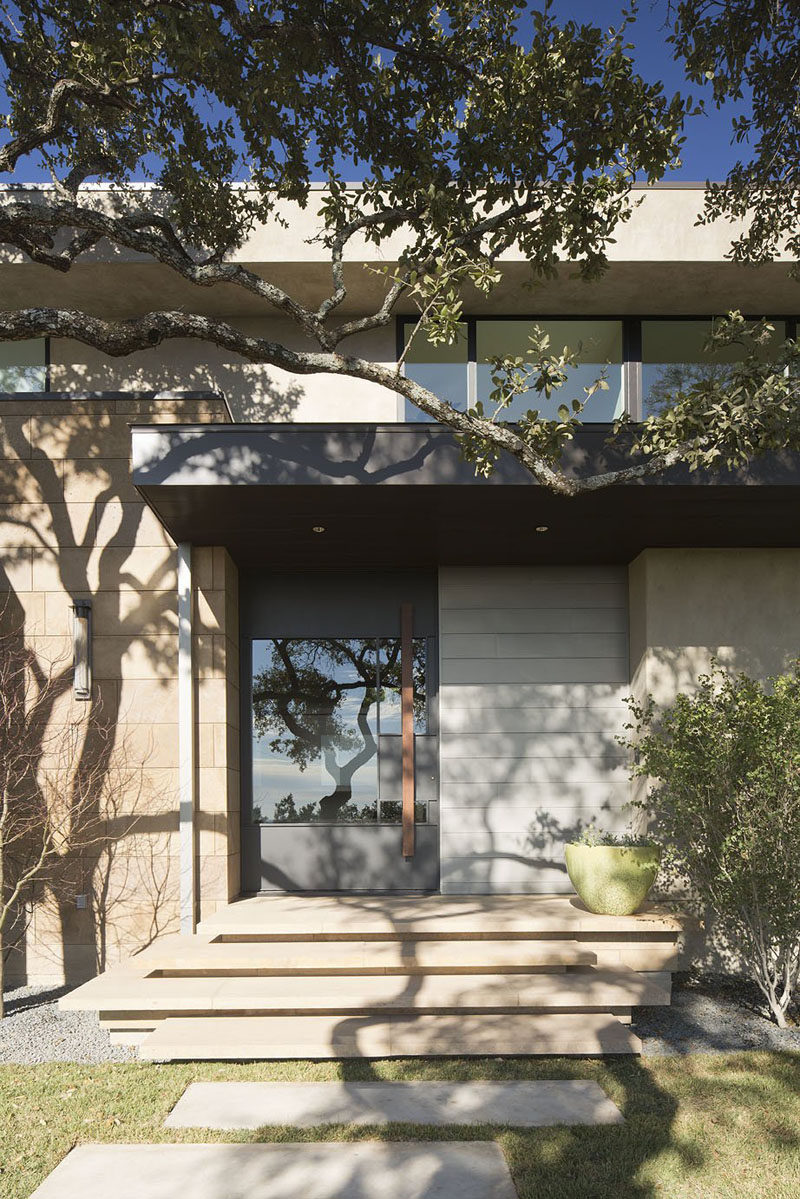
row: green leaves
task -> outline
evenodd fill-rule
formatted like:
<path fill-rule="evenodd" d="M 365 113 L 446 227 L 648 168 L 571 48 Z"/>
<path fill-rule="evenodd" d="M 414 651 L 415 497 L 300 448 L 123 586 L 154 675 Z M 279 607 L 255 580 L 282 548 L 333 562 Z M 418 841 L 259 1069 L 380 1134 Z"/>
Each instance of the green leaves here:
<path fill-rule="evenodd" d="M 729 0 L 711 5 L 700 0 L 683 0 L 675 6 L 675 21 L 671 40 L 677 58 L 683 59 L 689 79 L 711 89 L 712 102 L 719 107 L 730 100 L 744 102 L 743 111 L 732 120 L 733 141 L 747 148 L 723 183 L 712 183 L 707 191 L 703 222 L 725 219 L 743 221 L 746 229 L 734 240 L 730 256 L 737 262 L 765 262 L 782 253 L 794 260 L 800 259 L 800 235 L 797 218 L 800 181 L 800 108 L 797 103 L 797 83 L 800 66 L 800 13 L 797 4 L 764 0 Z"/>
<path fill-rule="evenodd" d="M 735 469 L 770 451 L 800 448 L 800 350 L 792 339 L 776 345 L 773 326 L 767 321 L 749 322 L 738 312 L 731 312 L 726 319 L 717 321 L 707 343 L 708 367 L 696 370 L 694 381 L 666 396 L 664 409 L 647 418 L 634 441 L 634 451 L 646 456 L 661 456 L 673 452 L 693 470 Z M 740 362 L 715 362 L 714 353 L 731 345 L 739 346 L 743 355 Z"/>
<path fill-rule="evenodd" d="M 800 971 L 800 680 L 796 670 L 761 682 L 743 674 L 731 675 L 714 662 L 711 673 L 700 677 L 692 694 L 680 694 L 671 705 L 658 710 L 651 699 L 641 705 L 629 700 L 633 720 L 626 746 L 635 753 L 634 775 L 651 783 L 647 799 L 639 805 L 650 815 L 654 836 L 667 849 L 664 865 L 674 885 L 688 888 L 700 908 L 712 908 L 722 930 L 731 938 L 733 953 L 743 954 L 777 1021 L 782 1022 Z"/>
<path fill-rule="evenodd" d="M 60 79 L 76 79 L 82 90 L 29 153 L 65 175 L 75 169 L 122 184 L 144 176 L 168 190 L 178 235 L 214 253 L 242 243 L 254 221 L 267 218 L 285 198 L 308 203 L 313 180 L 325 179 L 333 189 L 323 204 L 329 231 L 337 231 L 357 213 L 402 210 L 410 242 L 407 262 L 426 263 L 460 243 L 473 263 L 490 270 L 498 254 L 516 239 L 537 275 L 551 274 L 560 245 L 588 276 L 604 267 L 604 245 L 616 221 L 626 217 L 628 191 L 637 171 L 658 178 L 675 158 L 684 108 L 635 73 L 621 33 L 558 20 L 548 5 L 535 12 L 531 45 L 519 41 L 518 25 L 528 6 L 523 0 L 446 0 L 441 6 L 411 0 L 399 7 L 388 0 L 295 0 L 287 5 L 264 0 L 225 5 L 198 0 L 189 5 L 143 4 L 120 0 L 0 0 L 5 22 L 1 48 L 11 133 L 24 134 L 44 122 L 52 90 Z M 343 185 L 355 166 L 365 182 L 358 195 L 345 196 Z M 366 234 L 377 243 L 396 227 L 389 215 Z"/>
<path fill-rule="evenodd" d="M 389 323 L 400 300 L 417 306 L 421 331 L 432 345 L 451 344 L 476 291 L 481 300 L 499 285 L 504 254 L 525 259 L 529 282 L 552 277 L 565 260 L 586 280 L 602 274 L 616 229 L 632 215 L 631 187 L 636 179 L 658 180 L 678 159 L 690 100 L 665 96 L 662 85 L 637 75 L 630 53 L 630 18 L 612 30 L 559 18 L 550 3 L 530 8 L 524 0 L 446 0 L 436 7 L 420 0 L 317 0 L 163 3 L 122 0 L 0 0 L 0 66 L 8 97 L 0 175 L 23 176 L 29 161 L 53 173 L 60 188 L 31 202 L 17 196 L 0 207 L 0 239 L 35 261 L 65 272 L 101 240 L 113 249 L 150 255 L 193 287 L 229 286 L 247 291 L 247 303 L 291 317 L 322 354 L 244 338 L 186 311 L 186 331 L 248 358 L 303 371 L 342 371 L 396 389 L 396 373 L 339 350 L 349 337 Z M 739 315 L 712 337 L 735 337 L 748 347 L 743 363 L 679 389 L 634 438 L 634 467 L 641 477 L 683 460 L 694 470 L 737 467 L 760 453 L 798 445 L 797 352 L 787 345 L 771 366 L 763 353 L 766 328 L 748 328 Z M 504 449 L 515 454 L 537 480 L 565 493 L 606 484 L 563 475 L 561 460 L 594 393 L 609 389 L 603 373 L 577 397 L 566 390 L 578 349 L 553 347 L 536 333 L 526 355 L 492 361 L 490 393 L 471 420 L 417 387 L 403 393 L 458 432 L 466 456 L 486 475 Z M 319 239 L 331 254 L 331 291 L 312 309 L 277 281 L 230 259 L 258 223 L 286 225 L 293 204 L 319 211 Z M 712 43 L 713 21 L 689 19 L 691 4 L 678 5 L 688 40 L 675 42 L 695 73 L 713 71 L 715 94 L 734 93 L 756 68 L 771 68 L 770 47 L 797 59 L 790 37 L 794 19 L 785 6 L 768 27 L 766 4 L 740 0 L 729 8 L 747 16 L 728 63 Z M 139 346 L 128 329 L 38 310 L 25 318 L 25 336 L 68 335 L 77 322 L 88 345 L 115 354 Z M 392 265 L 378 269 L 381 296 L 374 312 L 343 321 L 348 254 Z M 789 173 L 776 227 L 765 199 L 755 213 L 768 239 L 794 209 L 796 191 Z M 118 185 L 100 216 L 77 186 L 97 177 Z M 512 428 L 506 417 L 527 392 L 537 398 Z M 747 40 L 759 27 L 768 30 L 765 46 L 753 57 Z M 133 179 L 154 182 L 154 191 L 127 189 Z M 523 16 L 531 18 L 533 36 L 522 44 Z M 556 418 L 544 419 L 542 409 L 556 396 Z M 179 334 L 179 313 L 166 320 L 172 337 Z M 630 426 L 615 430 L 631 448 Z M 354 172 L 363 178 L 360 187 L 346 186 Z"/>

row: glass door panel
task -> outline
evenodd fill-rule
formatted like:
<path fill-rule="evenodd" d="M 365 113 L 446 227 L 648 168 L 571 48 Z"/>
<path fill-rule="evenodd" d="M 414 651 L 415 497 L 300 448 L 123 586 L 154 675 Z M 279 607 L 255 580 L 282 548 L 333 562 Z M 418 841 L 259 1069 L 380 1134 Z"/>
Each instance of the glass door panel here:
<path fill-rule="evenodd" d="M 253 824 L 399 824 L 402 811 L 399 769 L 401 751 L 400 638 L 335 639 L 277 638 L 252 641 L 252 797 L 251 820 Z M 414 730 L 421 762 L 418 773 L 430 770 L 423 744 L 429 731 L 429 659 L 427 638 L 413 639 L 413 688 Z M 429 821 L 426 773 L 418 784 L 415 817 L 420 824 Z"/>
<path fill-rule="evenodd" d="M 256 823 L 373 822 L 377 819 L 378 783 L 377 735 L 377 683 L 376 642 L 372 639 L 273 639 L 253 642 L 253 818 Z"/>

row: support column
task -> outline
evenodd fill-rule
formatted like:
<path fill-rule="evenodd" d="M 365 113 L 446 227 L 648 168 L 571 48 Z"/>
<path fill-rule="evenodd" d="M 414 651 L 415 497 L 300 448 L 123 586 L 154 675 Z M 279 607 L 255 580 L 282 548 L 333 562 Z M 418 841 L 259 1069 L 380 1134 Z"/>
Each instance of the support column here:
<path fill-rule="evenodd" d="M 192 935 L 196 928 L 196 853 L 195 849 L 196 763 L 195 705 L 194 694 L 192 637 L 193 627 L 192 548 L 189 543 L 179 543 L 178 548 L 178 711 L 179 737 L 179 834 L 180 856 L 180 931 L 186 935 Z"/>

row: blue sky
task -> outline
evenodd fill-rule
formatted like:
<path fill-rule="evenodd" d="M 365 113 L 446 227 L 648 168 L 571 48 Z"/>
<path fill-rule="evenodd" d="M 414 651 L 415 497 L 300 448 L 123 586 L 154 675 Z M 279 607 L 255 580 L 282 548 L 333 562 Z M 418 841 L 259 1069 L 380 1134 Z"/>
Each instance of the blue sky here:
<path fill-rule="evenodd" d="M 689 119 L 685 130 L 687 139 L 682 154 L 682 167 L 670 174 L 669 178 L 689 181 L 722 180 L 735 161 L 748 158 L 747 145 L 731 145 L 731 118 L 739 110 L 730 105 L 718 111 L 711 101 L 711 90 L 687 84 L 681 64 L 673 60 L 671 48 L 665 43 L 669 30 L 665 28 L 666 0 L 640 0 L 639 16 L 631 31 L 630 41 L 636 46 L 634 56 L 640 73 L 649 81 L 662 80 L 668 97 L 678 91 L 706 101 L 706 114 Z M 623 5 L 616 0 L 556 0 L 555 9 L 559 16 L 590 24 L 603 26 L 616 24 Z"/>
<path fill-rule="evenodd" d="M 719 112 L 711 101 L 710 89 L 690 87 L 685 79 L 681 65 L 673 60 L 671 49 L 665 42 L 668 31 L 665 27 L 667 0 L 640 0 L 640 11 L 637 21 L 630 31 L 630 40 L 635 46 L 634 55 L 638 69 L 647 80 L 661 80 L 669 97 L 676 91 L 690 92 L 696 100 L 703 98 L 707 105 L 706 113 L 689 119 L 686 130 L 687 138 L 682 155 L 682 166 L 668 175 L 669 180 L 699 181 L 723 179 L 736 159 L 748 156 L 747 146 L 731 146 L 731 119 L 735 111 L 730 107 Z M 554 9 L 558 17 L 601 26 L 617 25 L 624 5 L 620 0 L 555 0 Z M 33 160 L 27 159 L 18 172 L 18 180 L 32 182 L 48 178 L 47 172 L 36 168 Z M 523 41 L 530 32 L 530 23 L 523 21 L 520 32 Z M 345 169 L 347 178 L 357 179 L 360 172 Z M 531 0 L 531 8 L 538 7 L 539 0 Z"/>

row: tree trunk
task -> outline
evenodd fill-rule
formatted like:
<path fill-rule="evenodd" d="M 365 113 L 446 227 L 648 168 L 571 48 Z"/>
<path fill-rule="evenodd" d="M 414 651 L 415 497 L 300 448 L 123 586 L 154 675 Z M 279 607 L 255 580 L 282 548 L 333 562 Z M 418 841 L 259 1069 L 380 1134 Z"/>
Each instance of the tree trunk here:
<path fill-rule="evenodd" d="M 5 962 L 4 953 L 4 935 L 6 912 L 4 905 L 4 878 L 3 839 L 0 835 L 0 1021 L 4 1018 L 5 1013 L 4 1002 L 4 966 Z"/>
<path fill-rule="evenodd" d="M 783 1028 L 787 1027 L 785 1011 L 776 998 L 770 996 L 769 1001 L 769 1005 L 771 1013 L 778 1027 Z"/>

